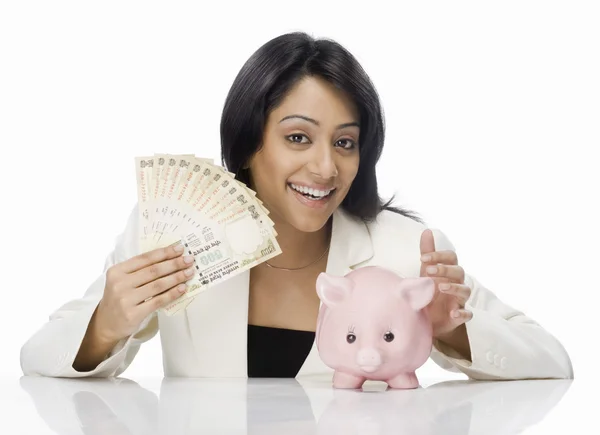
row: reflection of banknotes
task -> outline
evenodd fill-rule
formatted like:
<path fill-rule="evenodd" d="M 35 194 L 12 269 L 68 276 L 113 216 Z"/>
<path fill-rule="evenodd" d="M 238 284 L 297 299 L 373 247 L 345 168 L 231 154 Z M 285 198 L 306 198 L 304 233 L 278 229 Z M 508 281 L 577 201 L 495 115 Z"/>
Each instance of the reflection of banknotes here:
<path fill-rule="evenodd" d="M 268 216 L 269 212 L 251 190 L 223 168 L 214 164 L 212 160 L 198 158 L 193 155 L 154 154 L 135 158 L 137 188 L 139 211 L 139 236 L 141 251 L 145 252 L 176 243 L 185 243 L 187 254 L 195 256 L 196 273 L 188 282 L 185 294 L 161 310 L 168 315 L 172 315 L 188 306 L 198 294 L 281 253 L 272 220 Z"/>

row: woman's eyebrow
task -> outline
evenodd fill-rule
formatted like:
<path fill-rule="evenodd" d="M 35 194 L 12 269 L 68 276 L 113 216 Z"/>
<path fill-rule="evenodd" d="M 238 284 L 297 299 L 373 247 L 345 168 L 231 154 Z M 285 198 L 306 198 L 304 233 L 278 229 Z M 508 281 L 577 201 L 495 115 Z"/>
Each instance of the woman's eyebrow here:
<path fill-rule="evenodd" d="M 283 122 L 285 120 L 293 118 L 297 118 L 305 120 L 314 124 L 320 127 L 320 123 L 318 121 L 306 116 L 297 114 L 292 114 L 294 115 L 290 115 L 286 116 L 279 121 L 279 123 Z M 360 126 L 358 122 L 348 122 L 350 123 L 345 123 L 341 124 L 336 127 L 338 129 L 347 128 L 345 127 L 355 126 L 360 128 Z"/>

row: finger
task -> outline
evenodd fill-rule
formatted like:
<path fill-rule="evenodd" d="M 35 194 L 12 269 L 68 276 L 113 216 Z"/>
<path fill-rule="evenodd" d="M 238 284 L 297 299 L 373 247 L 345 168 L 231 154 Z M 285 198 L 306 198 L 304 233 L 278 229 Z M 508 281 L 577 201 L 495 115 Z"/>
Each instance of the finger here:
<path fill-rule="evenodd" d="M 145 284 L 136 289 L 131 296 L 136 304 L 141 302 L 147 299 L 158 295 L 178 285 L 178 284 L 187 282 L 192 278 L 196 269 L 194 265 L 187 265 L 187 269 L 174 271 L 174 272 Z"/>
<path fill-rule="evenodd" d="M 171 246 L 155 249 L 138 255 L 133 257 L 128 260 L 121 263 L 118 266 L 123 273 L 133 273 L 143 269 L 151 265 L 175 258 L 182 255 L 184 247 L 180 242 Z"/>
<path fill-rule="evenodd" d="M 138 305 L 137 309 L 139 312 L 139 316 L 145 318 L 149 314 L 159 309 L 164 307 L 179 298 L 185 292 L 186 286 L 185 284 L 180 284 L 159 295 L 149 298 Z"/>
<path fill-rule="evenodd" d="M 444 251 L 437 251 L 429 253 L 423 254 L 421 257 L 421 261 L 425 263 L 438 264 L 438 263 L 450 265 L 458 265 L 458 260 L 456 252 L 449 250 Z"/>
<path fill-rule="evenodd" d="M 176 272 L 193 266 L 194 256 L 186 255 L 150 265 L 129 275 L 129 279 L 128 284 L 134 288 L 139 288 L 165 277 L 167 277 Z M 162 288 L 162 292 L 171 287 L 176 284 L 172 284 Z"/>
<path fill-rule="evenodd" d="M 467 286 L 462 284 L 450 283 L 440 283 L 438 287 L 440 292 L 448 294 L 455 296 L 461 307 L 464 307 L 469 298 L 471 294 L 471 289 Z"/>
<path fill-rule="evenodd" d="M 465 309 L 457 309 L 451 311 L 450 315 L 452 319 L 453 325 L 458 326 L 471 320 L 474 314 L 470 311 Z"/>
<path fill-rule="evenodd" d="M 464 283 L 465 274 L 463 269 L 461 266 L 453 265 L 448 265 L 438 264 L 436 265 L 427 265 L 425 271 L 427 276 L 431 277 L 446 278 L 453 282 Z"/>

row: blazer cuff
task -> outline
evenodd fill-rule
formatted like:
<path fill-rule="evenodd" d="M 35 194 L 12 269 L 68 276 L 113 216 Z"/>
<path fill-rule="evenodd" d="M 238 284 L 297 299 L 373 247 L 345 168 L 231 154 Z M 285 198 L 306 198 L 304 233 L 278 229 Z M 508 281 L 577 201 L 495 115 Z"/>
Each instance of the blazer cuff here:
<path fill-rule="evenodd" d="M 471 361 L 465 359 L 450 347 L 434 339 L 435 353 L 431 355 L 435 362 L 443 362 L 442 368 L 452 367 L 452 371 L 465 373 L 470 379 L 487 380 L 496 380 L 511 377 L 509 363 L 506 355 L 510 353 L 514 355 L 514 351 L 510 352 L 506 343 L 502 343 L 503 338 L 499 336 L 509 328 L 505 319 L 485 311 L 466 304 L 465 308 L 471 311 L 474 316 L 465 324 L 471 353 Z M 504 340 L 510 340 L 506 336 Z"/>
<path fill-rule="evenodd" d="M 560 344 L 554 340 L 538 325 L 512 322 L 494 313 L 471 306 L 467 303 L 465 307 L 473 313 L 472 319 L 465 323 L 471 351 L 471 361 L 466 360 L 452 349 L 442 343 L 435 341 L 431 357 L 440 367 L 453 372 L 462 372 L 472 379 L 479 380 L 506 380 L 529 379 L 567 378 L 571 375 L 570 362 L 559 363 L 556 356 L 560 354 Z"/>
<path fill-rule="evenodd" d="M 54 320 L 45 326 L 46 330 L 33 341 L 28 344 L 28 349 L 35 349 L 35 354 L 55 355 L 54 359 L 50 359 L 40 367 L 32 368 L 22 367 L 25 375 L 34 375 L 75 378 L 82 377 L 112 377 L 117 376 L 125 370 L 139 349 L 139 344 L 130 349 L 138 340 L 148 334 L 152 336 L 152 328 L 146 329 L 153 316 L 150 316 L 143 322 L 137 333 L 119 341 L 107 356 L 94 370 L 83 372 L 78 371 L 73 368 L 73 364 L 79 350 L 92 316 L 99 302 L 94 302 L 73 312 L 69 317 Z M 53 341 L 44 339 L 51 336 Z M 40 351 L 39 347 L 47 348 Z M 27 348 L 22 351 L 27 353 Z"/>

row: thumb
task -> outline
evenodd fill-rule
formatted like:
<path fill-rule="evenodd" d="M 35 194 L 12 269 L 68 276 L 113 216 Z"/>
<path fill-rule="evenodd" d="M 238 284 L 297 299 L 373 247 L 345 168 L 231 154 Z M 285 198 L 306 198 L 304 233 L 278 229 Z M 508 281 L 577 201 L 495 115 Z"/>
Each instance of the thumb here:
<path fill-rule="evenodd" d="M 426 229 L 421 233 L 420 244 L 420 254 L 422 255 L 427 253 L 431 253 L 435 251 L 435 246 L 434 237 L 431 229 Z"/>
<path fill-rule="evenodd" d="M 435 245 L 433 233 L 430 229 L 426 229 L 421 233 L 420 244 L 420 255 L 431 253 L 435 251 Z M 425 270 L 429 263 L 421 262 L 420 276 L 422 277 L 427 276 Z"/>

